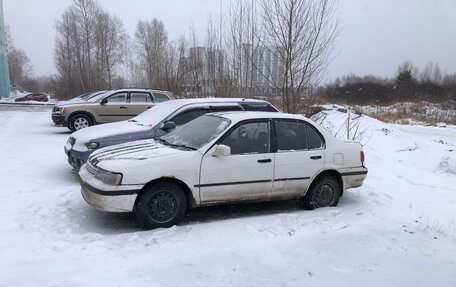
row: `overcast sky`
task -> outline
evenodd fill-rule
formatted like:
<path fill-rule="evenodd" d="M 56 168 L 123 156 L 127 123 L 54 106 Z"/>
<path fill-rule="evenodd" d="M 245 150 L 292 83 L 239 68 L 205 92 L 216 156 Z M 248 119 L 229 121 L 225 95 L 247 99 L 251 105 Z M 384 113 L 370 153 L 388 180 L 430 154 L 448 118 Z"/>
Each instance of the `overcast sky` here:
<path fill-rule="evenodd" d="M 351 73 L 362 75 L 371 74 L 384 77 L 393 77 L 399 64 L 405 60 L 410 60 L 422 69 L 430 60 L 440 65 L 442 72 L 456 73 L 456 0 L 340 0 L 338 11 L 342 28 L 333 59 L 328 68 L 328 80 Z M 71 0 L 3 0 L 5 24 L 9 25 L 15 46 L 24 50 L 30 59 L 36 75 L 55 73 L 53 54 L 55 31 L 55 22 L 66 8 L 71 4 Z M 98 0 L 102 7 L 110 13 L 122 18 L 127 32 L 132 38 L 138 20 L 157 18 L 163 21 L 168 32 L 169 40 L 177 39 L 181 34 L 188 33 L 191 22 L 203 37 L 209 14 L 218 15 L 220 8 L 220 0 Z M 228 6 L 228 0 L 223 0 L 222 7 Z"/>

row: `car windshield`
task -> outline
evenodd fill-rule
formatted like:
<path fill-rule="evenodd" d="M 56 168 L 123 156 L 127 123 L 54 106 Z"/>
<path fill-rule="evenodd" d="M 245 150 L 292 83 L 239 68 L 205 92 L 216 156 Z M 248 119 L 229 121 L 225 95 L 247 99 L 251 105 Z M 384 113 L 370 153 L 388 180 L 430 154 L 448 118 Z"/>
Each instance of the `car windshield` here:
<path fill-rule="evenodd" d="M 146 111 L 131 119 L 129 121 L 135 123 L 139 125 L 153 127 L 159 123 L 161 123 L 165 118 L 173 113 L 182 106 L 176 104 L 172 101 L 167 101 L 156 105 Z"/>
<path fill-rule="evenodd" d="M 88 100 L 95 97 L 96 96 L 104 93 L 107 91 L 98 91 L 96 92 L 95 92 L 85 95 L 81 97 L 80 98 L 87 101 Z"/>
<path fill-rule="evenodd" d="M 231 122 L 230 120 L 219 116 L 209 115 L 204 115 L 177 128 L 168 134 L 160 138 L 160 141 L 165 144 L 177 147 L 182 147 L 192 149 L 198 149 L 200 148 L 214 139 L 219 135 L 229 126 Z"/>

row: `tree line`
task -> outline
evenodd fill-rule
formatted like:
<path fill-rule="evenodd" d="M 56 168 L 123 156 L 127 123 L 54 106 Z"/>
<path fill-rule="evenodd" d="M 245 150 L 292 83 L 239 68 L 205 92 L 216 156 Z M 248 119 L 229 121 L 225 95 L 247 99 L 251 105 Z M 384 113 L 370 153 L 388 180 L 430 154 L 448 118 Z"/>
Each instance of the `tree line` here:
<path fill-rule="evenodd" d="M 164 23 L 160 19 L 138 20 L 133 37 L 127 34 L 121 19 L 106 12 L 96 0 L 74 0 L 56 23 L 55 62 L 58 73 L 51 82 L 59 98 L 66 98 L 84 92 L 130 86 L 169 90 L 180 96 L 230 96 L 249 97 L 275 95 L 279 100 L 284 111 L 296 112 L 301 97 L 309 92 L 321 82 L 326 65 L 339 31 L 335 0 L 253 0 L 249 1 L 233 0 L 225 7 L 221 6 L 220 13 L 209 17 L 205 36 L 199 35 L 191 24 L 188 33 L 170 41 Z"/>
<path fill-rule="evenodd" d="M 377 104 L 384 105 L 393 104 L 399 102 L 415 102 L 419 101 L 438 102 L 442 102 L 450 100 L 456 100 L 456 73 L 452 74 L 442 73 L 440 68 L 437 63 L 430 62 L 421 70 L 410 61 L 404 61 L 398 68 L 394 78 L 381 78 L 371 75 L 362 77 L 351 74 L 337 79 L 332 83 L 319 89 L 318 96 L 327 101 L 334 102 L 364 105 L 369 104 Z"/>

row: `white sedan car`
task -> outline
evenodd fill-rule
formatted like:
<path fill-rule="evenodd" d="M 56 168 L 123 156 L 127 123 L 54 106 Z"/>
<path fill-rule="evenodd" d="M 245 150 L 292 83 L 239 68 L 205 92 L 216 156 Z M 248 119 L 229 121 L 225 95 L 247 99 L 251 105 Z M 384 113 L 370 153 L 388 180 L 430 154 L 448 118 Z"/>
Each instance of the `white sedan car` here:
<path fill-rule="evenodd" d="M 147 140 L 131 142 L 104 148 L 93 153 L 79 171 L 82 195 L 88 203 L 99 210 L 111 212 L 134 212 L 139 222 L 147 228 L 168 227 L 178 223 L 189 208 L 233 202 L 261 201 L 302 198 L 307 209 L 337 205 L 339 198 L 345 189 L 361 186 L 367 174 L 362 147 L 359 143 L 341 141 L 313 122 L 300 115 L 258 112 L 224 112 L 204 115 L 180 127 L 158 140 Z"/>

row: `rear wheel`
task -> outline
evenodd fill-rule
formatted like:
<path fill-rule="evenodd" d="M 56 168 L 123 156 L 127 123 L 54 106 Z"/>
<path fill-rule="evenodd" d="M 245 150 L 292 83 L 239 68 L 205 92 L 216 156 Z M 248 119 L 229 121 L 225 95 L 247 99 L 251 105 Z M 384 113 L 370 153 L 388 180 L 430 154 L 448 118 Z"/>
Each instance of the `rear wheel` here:
<path fill-rule="evenodd" d="M 325 176 L 318 177 L 312 185 L 304 197 L 303 202 L 306 209 L 312 210 L 319 207 L 336 206 L 338 203 L 341 193 L 341 187 L 338 181 L 332 176 L 324 175 Z"/>
<path fill-rule="evenodd" d="M 89 126 L 93 125 L 93 121 L 92 120 L 88 115 L 82 114 L 78 114 L 74 116 L 73 116 L 70 121 L 69 124 L 69 129 L 73 131 L 79 130 L 83 128 L 89 127 Z"/>
<path fill-rule="evenodd" d="M 145 189 L 139 196 L 135 204 L 134 211 L 138 221 L 143 227 L 148 228 L 170 227 L 178 223 L 185 214 L 187 207 L 187 199 L 181 187 L 175 183 L 169 182 L 162 182 L 146 187 Z"/>

